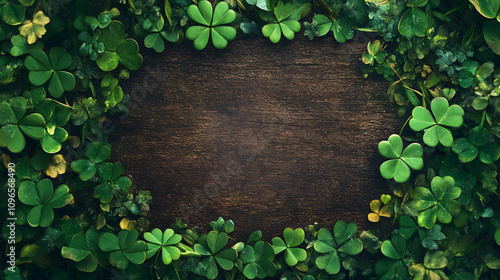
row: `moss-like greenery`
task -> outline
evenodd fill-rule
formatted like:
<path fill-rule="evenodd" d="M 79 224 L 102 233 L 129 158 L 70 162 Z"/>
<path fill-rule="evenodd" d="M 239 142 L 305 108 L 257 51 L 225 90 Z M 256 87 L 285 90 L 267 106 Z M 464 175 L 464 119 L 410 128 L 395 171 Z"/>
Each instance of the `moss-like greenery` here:
<path fill-rule="evenodd" d="M 7 266 L 1 278 L 10 279 L 290 279 L 313 280 L 342 279 L 500 279 L 500 207 L 498 190 L 498 161 L 500 157 L 500 68 L 495 67 L 500 61 L 500 0 L 228 0 L 212 3 L 202 0 L 0 0 L 0 93 L 0 144 L 3 163 L 0 167 L 2 186 L 2 233 Z M 296 229 L 284 228 L 283 235 L 266 242 L 258 230 L 241 243 L 233 239 L 234 224 L 221 218 L 210 223 L 213 231 L 202 233 L 179 220 L 169 228 L 149 230 L 147 214 L 153 199 L 148 192 L 134 189 L 121 164 L 108 162 L 111 151 L 104 125 L 110 116 L 126 113 L 129 94 L 118 85 L 142 66 L 141 45 L 161 53 L 167 44 L 189 39 L 199 51 L 211 44 L 220 49 L 230 46 L 237 36 L 262 35 L 276 44 L 284 38 L 291 40 L 302 30 L 306 37 L 332 36 L 340 43 L 352 39 L 356 32 L 376 32 L 380 37 L 368 45 L 360 60 L 363 75 L 379 74 L 388 81 L 388 100 L 395 104 L 398 115 L 409 119 L 399 135 L 391 135 L 379 145 L 380 154 L 387 159 L 380 167 L 381 176 L 395 182 L 394 189 L 370 203 L 369 221 L 392 219 L 394 227 L 391 232 L 358 232 L 356 224 L 337 221 L 333 230 L 314 225 Z"/>

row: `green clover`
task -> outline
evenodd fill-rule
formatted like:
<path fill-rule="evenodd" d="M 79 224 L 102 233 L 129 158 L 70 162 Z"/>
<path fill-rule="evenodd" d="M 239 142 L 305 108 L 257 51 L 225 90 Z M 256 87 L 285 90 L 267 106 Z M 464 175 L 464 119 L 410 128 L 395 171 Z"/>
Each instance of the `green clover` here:
<path fill-rule="evenodd" d="M 398 234 L 391 237 L 391 240 L 386 240 L 382 243 L 381 250 L 382 254 L 387 257 L 378 261 L 375 265 L 375 273 L 380 276 L 383 276 L 379 279 L 404 280 L 409 278 L 408 271 L 404 261 L 407 253 L 407 249 L 406 240 L 403 236 Z"/>
<path fill-rule="evenodd" d="M 313 19 L 313 23 L 317 23 L 318 29 L 318 36 L 322 36 L 326 35 L 330 31 L 332 31 L 337 42 L 342 43 L 346 42 L 354 37 L 354 32 L 353 25 L 355 25 L 354 20 L 346 16 L 341 17 L 334 21 L 327 16 L 322 14 L 316 14 Z"/>
<path fill-rule="evenodd" d="M 167 229 L 162 233 L 160 229 L 156 228 L 149 232 L 144 233 L 144 238 L 147 242 L 148 248 L 146 255 L 148 259 L 155 255 L 157 252 L 161 252 L 162 260 L 165 265 L 170 264 L 174 260 L 179 259 L 181 254 L 180 250 L 176 247 L 174 245 L 178 244 L 182 240 L 182 236 L 174 233 L 173 229 Z"/>
<path fill-rule="evenodd" d="M 85 233 L 79 233 L 74 235 L 68 245 L 69 246 L 63 246 L 61 250 L 61 255 L 65 258 L 70 259 L 77 262 L 76 267 L 79 271 L 88 272 L 93 272 L 97 268 L 98 264 L 98 259 L 99 253 L 103 254 L 98 248 L 99 232 L 92 228 Z"/>
<path fill-rule="evenodd" d="M 284 241 L 279 237 L 275 237 L 271 239 L 273 246 L 274 252 L 276 255 L 284 251 L 285 251 L 284 258 L 288 266 L 295 266 L 299 261 L 303 261 L 307 258 L 307 254 L 305 250 L 301 248 L 293 248 L 302 244 L 304 240 L 305 236 L 304 230 L 300 228 L 293 230 L 290 228 L 286 228 L 283 233 Z"/>
<path fill-rule="evenodd" d="M 232 10 L 230 10 L 228 4 L 225 2 L 221 2 L 216 5 L 214 10 L 211 3 L 205 0 L 198 1 L 198 5 L 191 4 L 187 11 L 189 17 L 203 26 L 192 26 L 187 29 L 186 34 L 186 38 L 194 42 L 195 49 L 200 50 L 204 49 L 208 42 L 210 36 L 211 36 L 213 45 L 218 49 L 225 49 L 229 41 L 235 40 L 236 35 L 236 31 L 233 27 L 225 25 L 234 21 L 236 17 L 236 13 Z"/>
<path fill-rule="evenodd" d="M 398 135 L 394 134 L 389 137 L 388 141 L 383 141 L 378 144 L 379 153 L 390 160 L 385 161 L 380 167 L 380 174 L 386 179 L 390 179 L 394 178 L 395 181 L 399 183 L 404 183 L 410 178 L 411 172 L 410 168 L 417 170 L 421 170 L 423 167 L 423 150 L 420 144 L 414 143 L 411 144 L 403 150 L 403 143 L 401 137 Z"/>
<path fill-rule="evenodd" d="M 224 270 L 229 271 L 234 267 L 234 263 L 237 258 L 237 254 L 235 250 L 230 248 L 222 250 L 227 245 L 228 239 L 227 233 L 222 232 L 212 231 L 207 234 L 201 235 L 194 247 L 195 251 L 206 258 L 202 259 L 201 263 L 203 267 L 203 272 L 208 279 L 215 279 L 219 275 L 217 264 Z"/>
<path fill-rule="evenodd" d="M 500 146 L 493 140 L 492 134 L 489 130 L 485 128 L 480 126 L 476 126 L 470 130 L 466 138 L 461 138 L 454 141 L 452 145 L 452 150 L 457 154 L 460 161 L 464 163 L 471 162 L 478 156 L 480 161 L 486 164 L 490 164 L 496 161 L 500 158 Z"/>
<path fill-rule="evenodd" d="M 79 176 L 82 181 L 86 181 L 92 178 L 95 174 L 97 170 L 96 164 L 104 161 L 111 156 L 111 149 L 107 146 L 101 144 L 97 142 L 92 142 L 85 147 L 85 153 L 88 159 L 80 159 L 76 160 L 71 163 L 71 168 L 77 173 L 79 173 Z"/>
<path fill-rule="evenodd" d="M 98 38 L 98 40 L 104 44 L 105 51 L 99 54 L 96 61 L 97 65 L 104 71 L 113 71 L 120 63 L 130 70 L 133 71 L 139 70 L 143 63 L 143 59 L 139 52 L 139 47 L 137 42 L 133 39 L 129 38 L 125 39 L 125 27 L 121 22 L 114 20 L 105 28 L 98 28 L 95 33 Z"/>
<path fill-rule="evenodd" d="M 42 139 L 45 135 L 45 131 L 44 127 L 45 123 L 43 116 L 37 113 L 32 113 L 25 116 L 27 108 L 27 100 L 22 97 L 17 97 L 10 99 L 8 103 L 4 101 L 0 103 L 0 125 L 2 126 L 0 130 L 0 147 L 7 147 L 11 152 L 16 153 L 23 151 L 26 145 L 25 135 L 36 140 Z"/>
<path fill-rule="evenodd" d="M 400 33 L 410 39 L 414 36 L 418 36 L 421 37 L 425 36 L 428 27 L 428 23 L 426 15 L 421 9 L 414 7 L 410 7 L 405 13 L 402 17 L 399 23 L 398 28 Z"/>
<path fill-rule="evenodd" d="M 321 255 L 317 257 L 315 262 L 318 268 L 325 269 L 328 274 L 336 274 L 340 271 L 341 265 L 341 257 L 338 253 L 344 253 L 350 255 L 358 255 L 363 249 L 362 243 L 358 238 L 353 238 L 357 231 L 357 226 L 353 223 L 346 223 L 340 220 L 334 225 L 333 234 L 326 228 L 321 228 L 318 232 L 317 239 L 314 244 L 314 250 L 321 254 Z"/>
<path fill-rule="evenodd" d="M 244 247 L 244 248 L 240 254 L 240 257 L 242 265 L 245 265 L 242 271 L 245 276 L 249 279 L 256 279 L 254 278 L 264 279 L 267 277 L 272 277 L 276 274 L 277 270 L 276 265 L 273 263 L 275 256 L 273 249 L 270 244 L 263 241 L 257 241 L 253 247 L 247 244 Z"/>
<path fill-rule="evenodd" d="M 409 274 L 415 278 L 412 279 L 448 279 L 447 275 L 440 269 L 444 269 L 448 265 L 448 261 L 444 251 L 428 251 L 425 255 L 423 264 L 421 263 L 417 264 L 413 264 L 409 269 Z"/>
<path fill-rule="evenodd" d="M 61 97 L 64 92 L 73 90 L 76 84 L 74 76 L 69 72 L 63 70 L 67 69 L 72 63 L 71 55 L 67 53 L 61 47 L 55 47 L 50 50 L 48 57 L 41 49 L 35 49 L 31 50 L 31 54 L 25 59 L 25 65 L 28 70 L 30 70 L 29 75 L 29 79 L 32 84 L 36 86 L 41 86 L 50 80 L 48 90 L 51 96 L 55 98 Z"/>
<path fill-rule="evenodd" d="M 18 195 L 20 201 L 24 204 L 30 206 L 34 206 L 29 212 L 27 219 L 29 224 L 33 227 L 47 227 L 51 225 L 54 219 L 54 213 L 53 208 L 61 208 L 73 201 L 73 196 L 69 192 L 69 188 L 65 185 L 61 185 L 54 191 L 52 182 L 48 179 L 44 179 L 35 184 L 33 181 L 25 181 L 20 185 Z"/>
<path fill-rule="evenodd" d="M 457 128 L 462 126 L 464 111 L 459 105 L 455 105 L 449 106 L 448 100 L 442 96 L 432 99 L 431 106 L 432 115 L 428 109 L 420 106 L 414 108 L 412 112 L 412 118 L 409 123 L 410 127 L 415 131 L 420 131 L 425 130 L 423 138 L 424 143 L 432 147 L 436 147 L 440 143 L 446 147 L 450 147 L 453 142 L 453 137 L 449 128 L 446 127 L 450 127 Z"/>
<path fill-rule="evenodd" d="M 130 231 L 124 229 L 119 232 L 117 236 L 108 232 L 104 233 L 99 239 L 98 246 L 102 251 L 110 253 L 109 258 L 110 264 L 120 269 L 126 269 L 131 261 L 134 264 L 142 264 L 146 259 L 146 252 L 148 248 L 147 244 L 141 240 L 137 240 L 138 236 L 138 232 L 134 229 Z"/>
<path fill-rule="evenodd" d="M 272 13 L 262 11 L 260 14 L 261 18 L 271 23 L 267 24 L 262 28 L 262 32 L 264 36 L 269 38 L 273 43 L 278 43 L 281 38 L 282 33 L 287 39 L 292 40 L 297 32 L 299 32 L 301 27 L 298 21 L 300 18 L 300 14 L 294 12 L 294 8 L 291 2 L 285 4 L 281 1 L 279 1 Z"/>
<path fill-rule="evenodd" d="M 363 53 L 362 56 L 362 60 L 364 64 L 368 64 L 372 66 L 374 65 L 375 61 L 378 63 L 382 63 L 387 55 L 387 51 L 384 51 L 384 47 L 379 40 L 374 40 L 376 41 L 370 42 L 368 43 L 367 47 L 368 53 Z"/>
<path fill-rule="evenodd" d="M 126 195 L 129 191 L 133 181 L 126 177 L 119 177 L 123 174 L 124 170 L 123 164 L 118 163 L 114 163 L 106 162 L 97 164 L 97 169 L 96 167 L 97 174 L 101 183 L 95 188 L 93 193 L 93 197 L 100 200 L 103 204 L 109 203 L 113 198 L 115 194 L 121 192 Z"/>
<path fill-rule="evenodd" d="M 410 203 L 410 207 L 417 211 L 421 211 L 418 216 L 418 222 L 419 226 L 431 229 L 437 220 L 442 223 L 446 224 L 451 222 L 453 217 L 461 213 L 461 205 L 455 200 L 461 195 L 461 190 L 459 187 L 455 187 L 455 180 L 449 176 L 441 177 L 437 176 L 433 178 L 431 185 L 431 189 L 420 187 L 415 188 L 414 193 L 414 200 Z"/>
<path fill-rule="evenodd" d="M 69 108 L 58 104 L 54 102 L 54 100 L 48 98 L 41 101 L 36 107 L 35 111 L 43 116 L 46 122 L 46 132 L 44 136 L 40 141 L 43 149 L 48 153 L 54 153 L 58 152 L 62 148 L 62 144 L 68 137 L 68 132 L 63 128 L 69 120 L 70 116 L 70 112 Z"/>

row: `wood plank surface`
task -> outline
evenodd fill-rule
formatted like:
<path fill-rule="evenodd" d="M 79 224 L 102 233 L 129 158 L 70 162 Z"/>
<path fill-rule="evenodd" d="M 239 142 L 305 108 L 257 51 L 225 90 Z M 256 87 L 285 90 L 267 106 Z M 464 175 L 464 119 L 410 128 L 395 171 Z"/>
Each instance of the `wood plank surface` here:
<path fill-rule="evenodd" d="M 165 52 L 160 54 L 142 49 L 145 66 L 124 84 L 124 91 L 131 94 L 129 117 L 117 123 L 113 136 L 113 160 L 123 163 L 136 188 L 150 190 L 154 200 L 150 215 L 153 227 L 167 228 L 179 216 L 191 226 L 198 225 L 206 230 L 208 222 L 220 216 L 235 221 L 237 237 L 244 238 L 254 230 L 261 229 L 266 239 L 280 234 L 285 227 L 301 227 L 317 222 L 331 228 L 337 219 L 356 222 L 361 229 L 368 229 L 372 226 L 367 220 L 370 201 L 389 191 L 388 183 L 379 175 L 378 167 L 384 159 L 377 152 L 378 142 L 399 131 L 402 123 L 396 116 L 385 95 L 387 84 L 380 78 L 364 79 L 359 70 L 361 54 L 366 51 L 367 37 L 358 35 L 351 43 L 339 44 L 329 35 L 318 40 L 310 41 L 298 33 L 296 39 L 273 44 L 263 38 L 243 38 L 229 44 L 228 49 L 221 51 L 210 47 L 198 53 L 189 43 L 168 46 Z"/>

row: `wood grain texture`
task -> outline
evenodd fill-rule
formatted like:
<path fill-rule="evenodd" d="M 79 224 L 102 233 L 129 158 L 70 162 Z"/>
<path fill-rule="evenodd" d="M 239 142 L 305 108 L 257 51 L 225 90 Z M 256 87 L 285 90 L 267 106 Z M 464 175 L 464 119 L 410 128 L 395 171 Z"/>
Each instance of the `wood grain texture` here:
<path fill-rule="evenodd" d="M 367 219 L 370 201 L 389 191 L 388 184 L 379 174 L 378 168 L 383 160 L 378 154 L 377 144 L 393 133 L 397 133 L 403 123 L 395 117 L 393 108 L 387 104 L 385 93 L 387 86 L 381 79 L 364 79 L 359 70 L 360 56 L 366 50 L 367 38 L 359 35 L 353 41 L 340 45 L 330 36 L 312 42 L 302 37 L 275 45 L 262 38 L 239 39 L 223 51 L 208 48 L 200 52 L 195 51 L 190 44 L 170 45 L 162 55 L 144 50 L 144 68 L 125 84 L 124 90 L 131 94 L 130 115 L 118 124 L 113 134 L 113 160 L 122 162 L 137 188 L 150 190 L 155 202 L 151 209 L 152 227 L 166 228 L 179 216 L 191 225 L 198 225 L 207 230 L 207 223 L 220 216 L 235 221 L 237 237 L 243 238 L 256 229 L 262 230 L 265 238 L 280 235 L 285 227 L 301 227 L 317 222 L 331 228 L 337 219 L 356 222 L 360 228 L 367 229 L 371 226 Z"/>

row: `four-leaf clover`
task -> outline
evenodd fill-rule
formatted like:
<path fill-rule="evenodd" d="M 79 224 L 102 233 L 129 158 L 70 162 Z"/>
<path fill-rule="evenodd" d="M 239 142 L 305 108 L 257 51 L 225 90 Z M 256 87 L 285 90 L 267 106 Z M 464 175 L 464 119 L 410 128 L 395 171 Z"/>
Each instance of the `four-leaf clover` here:
<path fill-rule="evenodd" d="M 236 17 L 236 13 L 232 10 L 230 10 L 228 4 L 225 2 L 221 2 L 216 5 L 214 10 L 211 3 L 205 0 L 200 0 L 197 5 L 191 4 L 187 11 L 189 17 L 203 26 L 192 26 L 187 29 L 186 34 L 186 38 L 193 41 L 195 49 L 200 50 L 204 49 L 208 42 L 210 35 L 212 38 L 213 45 L 218 49 L 223 49 L 227 46 L 228 42 L 233 40 L 236 36 L 236 31 L 233 27 L 225 25 L 234 21 Z"/>
<path fill-rule="evenodd" d="M 147 258 L 149 258 L 156 254 L 157 252 L 161 251 L 162 260 L 165 265 L 170 264 L 174 260 L 178 260 L 181 254 L 180 250 L 176 247 L 174 245 L 178 244 L 182 239 L 181 235 L 177 234 L 176 235 L 172 229 L 166 229 L 163 233 L 160 229 L 156 228 L 149 232 L 144 233 L 144 238 L 147 242 L 148 250 L 146 253 Z"/>
<path fill-rule="evenodd" d="M 228 239 L 227 233 L 222 232 L 212 231 L 207 234 L 201 235 L 194 247 L 195 251 L 201 255 L 207 257 L 202 260 L 203 268 L 207 278 L 210 279 L 215 279 L 218 275 L 218 270 L 217 263 L 223 270 L 231 270 L 234 266 L 234 262 L 237 258 L 237 252 L 233 249 L 230 248 L 222 250 L 227 245 Z"/>
<path fill-rule="evenodd" d="M 275 43 L 279 42 L 281 38 L 282 33 L 287 39 L 292 40 L 294 37 L 296 32 L 299 32 L 301 27 L 298 21 L 300 18 L 300 14 L 294 13 L 294 9 L 292 3 L 287 3 L 285 4 L 280 0 L 274 9 L 273 12 L 274 13 L 261 11 L 260 17 L 272 23 L 267 24 L 262 28 L 262 32 L 264 36 L 269 38 L 271 42 Z"/>
<path fill-rule="evenodd" d="M 61 185 L 54 191 L 52 181 L 48 179 L 44 179 L 36 183 L 29 181 L 23 182 L 20 186 L 18 196 L 20 201 L 24 204 L 30 206 L 34 206 L 29 212 L 27 218 L 29 224 L 33 227 L 46 227 L 52 224 L 54 217 L 54 213 L 53 208 L 61 208 L 73 201 L 73 196 L 69 192 L 69 188 L 65 185 Z"/>

